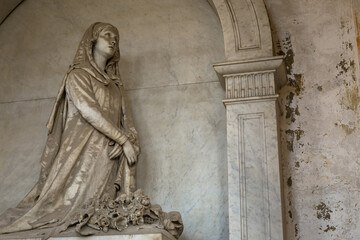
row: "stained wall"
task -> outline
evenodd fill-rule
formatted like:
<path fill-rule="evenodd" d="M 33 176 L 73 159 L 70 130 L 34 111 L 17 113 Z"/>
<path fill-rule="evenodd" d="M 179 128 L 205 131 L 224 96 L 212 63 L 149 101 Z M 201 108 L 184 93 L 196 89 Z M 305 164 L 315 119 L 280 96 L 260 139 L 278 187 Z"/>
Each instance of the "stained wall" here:
<path fill-rule="evenodd" d="M 0 212 L 10 207 L 15 207 L 37 181 L 40 168 L 39 161 L 46 138 L 46 123 L 63 77 L 71 63 L 82 35 L 88 26 L 95 21 L 110 22 L 119 29 L 121 56 L 120 69 L 128 97 L 130 101 L 142 148 L 138 170 L 138 185 L 150 198 L 153 203 L 161 204 L 164 211 L 178 210 L 182 213 L 185 229 L 181 239 L 210 239 L 215 240 L 227 238 L 227 206 L 225 134 L 225 110 L 221 101 L 224 96 L 224 92 L 212 67 L 213 63 L 225 60 L 224 45 L 220 23 L 215 13 L 206 0 L 196 1 L 161 0 L 157 1 L 138 0 L 120 1 L 113 0 L 99 1 L 72 1 L 25 0 L 6 20 L 0 27 L 0 177 Z"/>
<path fill-rule="evenodd" d="M 360 115 L 359 100 L 359 65 L 358 61 L 357 28 L 355 18 L 356 8 L 350 0 L 291 1 L 281 0 L 265 0 L 271 20 L 275 54 L 284 54 L 287 74 L 287 84 L 280 89 L 279 112 L 281 152 L 285 211 L 285 228 L 288 239 L 334 240 L 339 239 L 360 239 L 359 223 L 360 219 L 360 186 L 359 173 L 360 169 L 359 140 Z"/>

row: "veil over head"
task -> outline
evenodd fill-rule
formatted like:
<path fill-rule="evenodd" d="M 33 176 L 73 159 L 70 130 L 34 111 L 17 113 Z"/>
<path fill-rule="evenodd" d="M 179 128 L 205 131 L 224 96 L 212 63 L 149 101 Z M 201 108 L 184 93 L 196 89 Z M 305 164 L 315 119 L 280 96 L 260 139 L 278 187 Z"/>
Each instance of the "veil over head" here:
<path fill-rule="evenodd" d="M 113 57 L 108 60 L 106 66 L 105 70 L 107 74 L 96 65 L 93 58 L 93 48 L 98 38 L 101 31 L 105 29 L 111 29 L 119 38 L 119 34 L 117 29 L 112 25 L 107 23 L 97 22 L 91 25 L 86 31 L 83 36 L 78 47 L 73 63 L 69 68 L 75 68 L 79 66 L 90 64 L 94 68 L 107 80 L 109 76 L 112 79 L 119 79 L 118 63 L 120 59 L 120 55 L 118 41 L 117 41 L 116 45 L 116 49 Z"/>
<path fill-rule="evenodd" d="M 71 64 L 67 73 L 64 78 L 59 90 L 54 106 L 47 124 L 49 134 L 51 134 L 53 130 L 57 113 L 64 98 L 65 92 L 65 84 L 67 77 L 68 73 L 74 69 L 79 68 L 83 69 L 89 72 L 89 67 L 94 69 L 104 78 L 97 78 L 98 81 L 102 82 L 107 85 L 111 81 L 115 81 L 119 82 L 119 85 L 122 85 L 120 78 L 119 68 L 118 63 L 120 59 L 120 54 L 118 41 L 117 41 L 115 53 L 114 53 L 113 57 L 108 60 L 106 64 L 105 71 L 100 69 L 95 62 L 93 56 L 93 48 L 98 38 L 101 31 L 105 29 L 111 29 L 119 36 L 118 30 L 112 25 L 108 23 L 95 22 L 86 30 L 80 42 L 72 64 Z"/>

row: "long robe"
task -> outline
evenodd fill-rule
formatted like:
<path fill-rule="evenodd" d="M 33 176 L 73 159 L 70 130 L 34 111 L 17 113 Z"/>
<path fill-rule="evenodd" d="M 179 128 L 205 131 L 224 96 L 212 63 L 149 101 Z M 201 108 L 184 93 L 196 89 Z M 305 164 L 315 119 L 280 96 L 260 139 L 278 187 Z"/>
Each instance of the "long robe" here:
<path fill-rule="evenodd" d="M 66 76 L 60 89 L 53 113 L 50 119 L 51 129 L 41 160 L 42 168 L 39 181 L 17 208 L 10 209 L 2 215 L 2 224 L 7 226 L 0 227 L 0 233 L 13 232 L 38 228 L 60 226 L 66 223 L 73 214 L 86 202 L 100 198 L 105 194 L 114 197 L 118 186 L 124 185 L 124 170 L 128 178 L 134 178 L 133 169 L 128 166 L 126 159 L 123 155 L 115 160 L 109 159 L 109 153 L 115 144 L 123 144 L 128 138 L 124 125 L 124 110 L 123 91 L 120 82 L 106 77 L 89 64 L 84 64 L 71 69 Z M 134 179 L 127 179 L 127 189 L 136 188 Z"/>

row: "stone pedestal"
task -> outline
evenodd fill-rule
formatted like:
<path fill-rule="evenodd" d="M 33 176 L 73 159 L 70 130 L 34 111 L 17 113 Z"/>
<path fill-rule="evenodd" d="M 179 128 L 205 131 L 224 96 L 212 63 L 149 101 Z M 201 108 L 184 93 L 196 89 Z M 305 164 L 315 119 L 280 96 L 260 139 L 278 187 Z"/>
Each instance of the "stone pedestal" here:
<path fill-rule="evenodd" d="M 83 237 L 76 233 L 74 229 L 69 230 L 57 236 L 51 237 L 50 236 L 49 240 L 108 240 L 177 240 L 170 233 L 166 231 L 161 229 L 149 228 L 142 228 L 131 227 L 133 228 L 125 229 L 122 233 L 111 229 L 108 233 L 100 232 L 96 235 Z M 49 231 L 43 230 L 33 230 L 14 233 L 0 235 L 0 239 L 8 239 L 15 240 L 13 239 L 22 240 L 42 240 L 51 230 L 50 228 Z"/>
<path fill-rule="evenodd" d="M 229 216 L 229 224 L 230 240 L 283 240 L 283 235 L 280 178 L 278 148 L 278 140 L 276 106 L 277 94 L 274 74 L 276 69 L 282 62 L 282 58 L 274 57 L 247 61 L 230 62 L 215 64 L 214 68 L 224 82 L 227 97 L 223 101 L 226 107 L 227 121 L 227 150 L 228 172 Z"/>
<path fill-rule="evenodd" d="M 175 238 L 169 236 L 165 236 L 165 234 L 161 233 L 150 233 L 146 234 L 141 234 L 121 235 L 117 235 L 97 236 L 92 236 L 84 238 L 85 237 L 53 237 L 48 240 L 85 240 L 83 239 L 90 240 L 175 240 Z"/>
<path fill-rule="evenodd" d="M 152 234 L 138 234 L 126 235 L 98 236 L 92 236 L 84 238 L 85 237 L 55 237 L 48 239 L 51 240 L 85 240 L 83 239 L 90 240 L 173 240 L 176 238 L 165 236 L 164 234 L 160 233 L 156 233 Z"/>

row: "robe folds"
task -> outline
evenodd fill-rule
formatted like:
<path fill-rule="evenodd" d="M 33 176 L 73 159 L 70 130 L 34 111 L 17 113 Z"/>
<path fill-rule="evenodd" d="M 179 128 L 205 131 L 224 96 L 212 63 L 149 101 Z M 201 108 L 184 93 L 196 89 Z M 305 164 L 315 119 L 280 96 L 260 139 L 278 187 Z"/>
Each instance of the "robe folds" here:
<path fill-rule="evenodd" d="M 110 159 L 109 154 L 115 145 L 122 145 L 126 140 L 131 140 L 138 152 L 137 138 L 135 129 L 126 125 L 126 110 L 122 85 L 118 79 L 114 79 L 99 73 L 90 63 L 84 63 L 71 68 L 66 75 L 61 86 L 48 124 L 49 134 L 41 160 L 41 171 L 39 181 L 19 205 L 15 208 L 7 210 L 0 218 L 0 233 L 14 232 L 38 228 L 57 227 L 64 225 L 84 203 L 100 198 L 105 194 L 114 198 L 118 192 L 134 191 L 135 187 L 135 166 L 129 166 L 123 153 L 117 159 Z"/>

